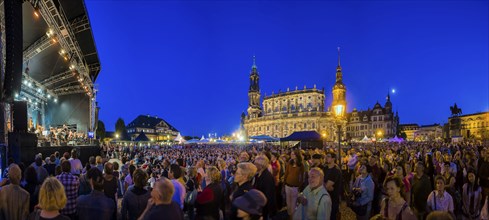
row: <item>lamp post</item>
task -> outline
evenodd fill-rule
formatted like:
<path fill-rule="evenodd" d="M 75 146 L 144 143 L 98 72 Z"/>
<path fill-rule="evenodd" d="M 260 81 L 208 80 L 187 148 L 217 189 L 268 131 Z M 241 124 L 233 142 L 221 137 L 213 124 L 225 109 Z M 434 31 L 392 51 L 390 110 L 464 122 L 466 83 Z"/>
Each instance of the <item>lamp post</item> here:
<path fill-rule="evenodd" d="M 344 111 L 344 105 L 340 104 L 334 106 L 334 112 L 336 117 L 338 134 L 338 152 L 337 159 L 340 166 L 341 164 L 341 121 L 343 117 Z"/>

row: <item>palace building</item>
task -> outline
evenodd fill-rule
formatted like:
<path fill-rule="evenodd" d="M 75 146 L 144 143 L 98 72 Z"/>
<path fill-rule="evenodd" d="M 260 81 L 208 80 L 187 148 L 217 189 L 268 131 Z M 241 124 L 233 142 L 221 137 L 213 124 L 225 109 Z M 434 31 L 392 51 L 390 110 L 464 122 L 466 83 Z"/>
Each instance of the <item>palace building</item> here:
<path fill-rule="evenodd" d="M 355 110 L 340 119 L 336 118 L 332 109 L 340 107 L 342 109 L 335 109 L 341 112 L 345 112 L 347 106 L 346 97 L 346 87 L 343 81 L 342 67 L 340 63 L 339 48 L 338 51 L 338 64 L 336 68 L 336 81 L 332 89 L 332 102 L 331 107 L 325 107 L 326 97 L 324 89 L 318 89 L 315 84 L 313 88 L 307 88 L 305 85 L 303 89 L 296 88 L 292 90 L 288 88 L 285 92 L 281 92 L 264 97 L 260 105 L 260 99 L 261 95 L 259 83 L 259 73 L 254 58 L 250 76 L 250 85 L 248 93 L 248 104 L 247 115 L 244 111 L 241 117 L 242 127 L 248 137 L 260 135 L 266 135 L 279 138 L 286 137 L 297 131 L 316 131 L 323 137 L 325 141 L 337 141 L 338 135 L 338 129 L 340 129 L 342 136 L 348 139 L 357 138 L 361 139 L 366 135 L 372 137 L 379 131 L 383 132 L 383 137 L 390 137 L 395 135 L 398 122 L 398 116 L 392 114 L 392 105 L 389 98 L 384 109 L 377 103 L 372 110 L 358 112 Z"/>

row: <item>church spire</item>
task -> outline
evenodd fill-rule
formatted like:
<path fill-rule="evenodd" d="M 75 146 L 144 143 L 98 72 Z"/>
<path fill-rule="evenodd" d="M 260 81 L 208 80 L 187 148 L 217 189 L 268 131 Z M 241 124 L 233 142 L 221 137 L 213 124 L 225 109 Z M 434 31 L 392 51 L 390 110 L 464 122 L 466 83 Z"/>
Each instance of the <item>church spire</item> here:
<path fill-rule="evenodd" d="M 253 55 L 253 62 L 252 69 L 257 69 L 256 62 L 256 57 L 257 56 Z"/>
<path fill-rule="evenodd" d="M 336 69 L 336 82 L 342 82 L 342 70 L 340 62 L 340 47 L 337 47 L 338 51 L 338 65 Z"/>

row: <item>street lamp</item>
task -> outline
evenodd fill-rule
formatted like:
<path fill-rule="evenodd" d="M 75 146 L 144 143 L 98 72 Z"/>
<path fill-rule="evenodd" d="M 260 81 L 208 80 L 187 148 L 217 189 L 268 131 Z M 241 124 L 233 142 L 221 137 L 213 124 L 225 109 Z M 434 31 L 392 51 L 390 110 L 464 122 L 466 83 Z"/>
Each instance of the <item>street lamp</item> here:
<path fill-rule="evenodd" d="M 337 120 L 338 140 L 338 152 L 337 159 L 339 164 L 341 165 L 341 121 L 343 117 L 344 111 L 344 105 L 340 104 L 333 106 L 334 110 L 334 112 Z"/>
<path fill-rule="evenodd" d="M 379 141 L 382 135 L 383 134 L 381 130 L 380 129 L 377 133 L 377 134 Z"/>

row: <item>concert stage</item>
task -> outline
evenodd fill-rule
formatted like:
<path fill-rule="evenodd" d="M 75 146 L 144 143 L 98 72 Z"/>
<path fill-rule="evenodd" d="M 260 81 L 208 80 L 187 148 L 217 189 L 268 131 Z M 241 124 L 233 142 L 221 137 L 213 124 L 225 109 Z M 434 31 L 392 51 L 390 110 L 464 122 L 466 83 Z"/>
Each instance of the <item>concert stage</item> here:
<path fill-rule="evenodd" d="M 100 155 L 99 148 L 94 146 L 83 146 L 37 147 L 37 139 L 41 143 L 61 144 L 72 139 L 82 139 L 93 138 L 98 120 L 97 91 L 95 83 L 101 68 L 100 62 L 88 14 L 84 0 L 29 0 L 25 1 L 3 1 L 0 5 L 0 23 L 5 24 L 0 26 L 1 30 L 6 36 L 1 38 L 0 55 L 4 57 L 5 62 L 0 62 L 3 78 L 0 94 L 0 165 L 0 169 L 4 169 L 7 158 L 12 157 L 17 161 L 21 161 L 27 164 L 34 160 L 36 153 L 42 153 L 44 159 L 57 150 L 62 154 L 76 148 L 80 150 L 79 158 L 85 163 L 90 155 Z M 30 137 L 35 133 L 37 138 Z"/>
<path fill-rule="evenodd" d="M 101 148 L 98 146 L 88 145 L 90 146 L 67 146 L 45 147 L 26 147 L 21 149 L 20 157 L 22 162 L 26 165 L 31 164 L 34 160 L 36 154 L 41 153 L 43 158 L 43 160 L 53 154 L 57 151 L 59 152 L 61 157 L 65 152 L 71 153 L 71 149 L 76 149 L 83 166 L 88 162 L 90 156 L 97 156 L 101 155 Z"/>

